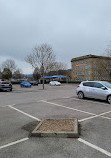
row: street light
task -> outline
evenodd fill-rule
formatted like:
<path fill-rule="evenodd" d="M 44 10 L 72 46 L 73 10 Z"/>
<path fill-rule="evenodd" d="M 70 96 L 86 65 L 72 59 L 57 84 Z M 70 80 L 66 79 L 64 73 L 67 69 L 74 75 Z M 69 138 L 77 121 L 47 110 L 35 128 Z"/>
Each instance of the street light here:
<path fill-rule="evenodd" d="M 43 90 L 44 88 L 44 64 L 42 63 L 41 69 L 42 73 L 43 83 Z"/>

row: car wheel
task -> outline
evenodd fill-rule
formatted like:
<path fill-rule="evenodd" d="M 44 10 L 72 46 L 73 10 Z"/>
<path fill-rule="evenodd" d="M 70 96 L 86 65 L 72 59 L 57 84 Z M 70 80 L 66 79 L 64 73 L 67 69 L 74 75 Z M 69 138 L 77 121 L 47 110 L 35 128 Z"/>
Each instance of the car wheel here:
<path fill-rule="evenodd" d="M 107 98 L 108 103 L 111 104 L 111 96 L 110 94 Z"/>
<path fill-rule="evenodd" d="M 79 92 L 78 94 L 78 98 L 81 99 L 85 98 L 84 97 L 84 93 L 83 92 Z"/>

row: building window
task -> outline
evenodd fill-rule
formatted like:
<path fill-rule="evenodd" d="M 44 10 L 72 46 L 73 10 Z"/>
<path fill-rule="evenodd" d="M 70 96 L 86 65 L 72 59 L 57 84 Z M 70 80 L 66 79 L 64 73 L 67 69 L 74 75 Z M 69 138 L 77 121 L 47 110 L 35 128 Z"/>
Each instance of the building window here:
<path fill-rule="evenodd" d="M 89 65 L 89 70 L 91 67 L 91 65 Z"/>

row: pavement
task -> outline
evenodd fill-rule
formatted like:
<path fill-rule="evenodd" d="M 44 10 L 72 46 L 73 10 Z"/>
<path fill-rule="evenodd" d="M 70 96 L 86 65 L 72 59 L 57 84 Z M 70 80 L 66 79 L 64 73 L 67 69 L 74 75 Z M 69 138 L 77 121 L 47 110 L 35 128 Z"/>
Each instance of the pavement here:
<path fill-rule="evenodd" d="M 85 99 L 81 100 L 77 98 L 75 91 L 77 84 L 63 84 L 60 86 L 53 86 L 45 85 L 45 90 L 42 90 L 42 85 L 36 86 L 29 88 L 22 88 L 18 85 L 13 85 L 13 92 L 0 92 L 0 157 L 3 158 L 49 158 L 82 158 L 106 158 L 111 157 L 111 111 L 111 105 L 103 101 L 96 100 L 90 99 Z M 74 118 L 74 117 L 78 119 L 80 126 L 80 138 L 47 138 L 29 137 L 29 131 L 25 130 L 23 127 L 28 124 L 34 121 L 39 121 L 46 118 Z"/>

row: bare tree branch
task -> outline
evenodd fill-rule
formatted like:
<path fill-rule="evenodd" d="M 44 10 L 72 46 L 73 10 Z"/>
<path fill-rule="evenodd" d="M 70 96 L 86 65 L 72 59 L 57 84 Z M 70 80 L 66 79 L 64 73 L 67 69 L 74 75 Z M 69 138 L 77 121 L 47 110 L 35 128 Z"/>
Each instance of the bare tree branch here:
<path fill-rule="evenodd" d="M 6 68 L 10 70 L 12 72 L 16 69 L 16 65 L 14 60 L 10 59 L 7 59 L 7 60 L 3 62 L 2 67 L 2 69 Z"/>
<path fill-rule="evenodd" d="M 55 56 L 52 49 L 49 45 L 45 44 L 41 44 L 43 45 L 36 47 L 33 49 L 33 53 L 27 56 L 25 60 L 27 62 L 34 68 L 38 69 L 38 73 L 42 74 L 41 73 L 41 67 L 43 63 L 44 67 L 44 72 L 47 73 L 53 66 L 54 61 L 55 63 Z"/>

